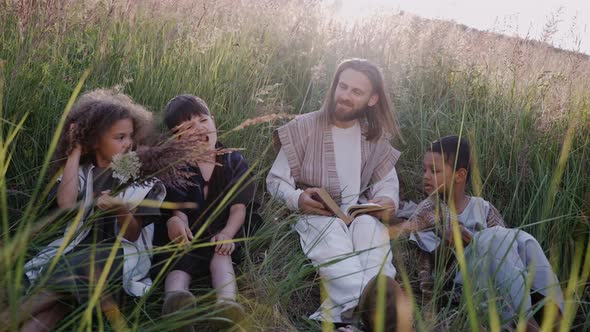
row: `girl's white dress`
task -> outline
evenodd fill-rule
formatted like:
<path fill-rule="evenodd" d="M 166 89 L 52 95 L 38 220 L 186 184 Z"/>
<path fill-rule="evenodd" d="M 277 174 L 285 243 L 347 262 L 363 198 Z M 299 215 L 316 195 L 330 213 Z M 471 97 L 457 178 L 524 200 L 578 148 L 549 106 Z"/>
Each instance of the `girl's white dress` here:
<path fill-rule="evenodd" d="M 71 252 L 87 237 L 90 231 L 90 227 L 83 227 L 86 219 L 94 212 L 93 203 L 93 171 L 94 165 L 84 165 L 79 168 L 79 190 L 81 197 L 81 202 L 84 212 L 80 222 L 72 224 L 65 229 L 64 236 L 52 242 L 33 258 L 24 265 L 25 273 L 32 284 L 41 276 L 44 270 L 56 256 L 61 246 L 65 246 L 62 255 Z M 122 239 L 121 244 L 124 254 L 123 259 L 122 286 L 126 293 L 133 296 L 140 296 L 146 293 L 152 283 L 149 274 L 151 263 L 151 253 L 154 225 L 150 224 L 142 228 L 139 238 L 134 242 Z M 130 185 L 118 195 L 128 206 L 130 210 L 136 208 L 149 195 L 152 201 L 162 203 L 166 194 L 164 185 L 159 180 L 155 179 L 149 183 L 140 185 Z M 70 236 L 70 242 L 64 245 L 67 235 L 73 231 L 73 236 Z M 114 222 L 115 234 L 119 233 L 116 221 Z"/>

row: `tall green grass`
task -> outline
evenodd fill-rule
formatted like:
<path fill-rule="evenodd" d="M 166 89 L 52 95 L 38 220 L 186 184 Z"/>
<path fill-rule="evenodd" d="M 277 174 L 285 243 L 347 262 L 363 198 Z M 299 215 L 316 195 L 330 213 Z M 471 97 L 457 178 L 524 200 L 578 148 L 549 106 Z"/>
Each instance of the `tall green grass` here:
<path fill-rule="evenodd" d="M 442 22 L 425 21 L 406 14 L 381 15 L 349 27 L 339 24 L 313 2 L 285 1 L 281 3 L 259 0 L 246 5 L 229 1 L 170 2 L 166 1 L 114 2 L 70 0 L 61 5 L 49 1 L 0 3 L 0 83 L 1 109 L 0 201 L 2 212 L 0 285 L 0 308 L 14 308 L 23 291 L 17 287 L 25 259 L 58 235 L 66 222 L 47 219 L 42 203 L 49 178 L 41 178 L 51 141 L 67 103 L 85 70 L 91 70 L 82 90 L 116 86 L 158 115 L 170 98 L 181 93 L 194 93 L 208 102 L 221 132 L 227 132 L 247 118 L 270 114 L 307 112 L 318 109 L 337 63 L 346 57 L 365 57 L 382 65 L 402 128 L 403 138 L 392 142 L 403 154 L 397 166 L 404 199 L 421 200 L 421 163 L 425 145 L 437 137 L 464 132 L 477 150 L 477 172 L 471 188 L 498 207 L 511 227 L 521 227 L 535 236 L 551 259 L 569 299 L 567 317 L 571 329 L 590 330 L 587 280 L 589 267 L 590 166 L 590 61 L 587 56 L 561 52 L 532 42 L 498 37 Z M 319 278 L 299 248 L 298 237 L 290 227 L 295 217 L 264 193 L 264 177 L 272 163 L 271 132 L 280 122 L 261 124 L 221 136 L 227 147 L 242 147 L 257 176 L 257 190 L 265 222 L 245 245 L 245 260 L 239 267 L 240 302 L 245 305 L 256 330 L 319 330 L 321 325 L 306 318 L 320 303 Z M 158 287 L 145 299 L 128 301 L 122 306 L 130 325 L 139 330 L 164 330 L 175 323 L 159 319 L 162 287 Z M 425 319 L 421 308 L 416 307 L 418 326 L 430 331 L 437 324 L 452 330 L 468 330 L 471 326 L 465 300 L 457 307 L 444 304 L 431 320 Z M 397 264 L 408 264 L 404 278 L 413 282 L 412 255 L 404 239 L 392 242 Z M 203 306 L 198 313 L 179 316 L 177 320 L 204 321 L 212 314 Z M 83 317 L 83 311 L 74 311 L 59 328 L 68 331 Z M 478 306 L 482 326 L 497 326 L 495 320 Z M 111 329 L 95 322 L 94 328 Z M 36 209 L 25 214 L 28 206 Z"/>

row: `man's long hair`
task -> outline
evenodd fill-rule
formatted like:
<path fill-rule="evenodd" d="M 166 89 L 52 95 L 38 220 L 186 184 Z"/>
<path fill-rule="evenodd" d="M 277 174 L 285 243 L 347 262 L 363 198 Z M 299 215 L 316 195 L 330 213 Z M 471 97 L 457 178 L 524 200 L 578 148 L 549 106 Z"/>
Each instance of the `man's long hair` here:
<path fill-rule="evenodd" d="M 351 69 L 363 73 L 370 81 L 372 85 L 373 93 L 377 93 L 379 98 L 378 102 L 373 107 L 368 107 L 365 111 L 368 128 L 366 138 L 368 141 L 379 139 L 384 135 L 389 136 L 392 138 L 396 137 L 401 138 L 401 133 L 395 112 L 391 105 L 389 97 L 385 91 L 384 83 L 384 79 L 380 69 L 375 65 L 367 60 L 352 58 L 344 61 L 338 66 L 331 85 L 329 93 L 324 101 L 323 108 L 329 112 L 331 120 L 335 111 L 336 104 L 334 100 L 335 91 L 341 74 L 345 69 Z"/>

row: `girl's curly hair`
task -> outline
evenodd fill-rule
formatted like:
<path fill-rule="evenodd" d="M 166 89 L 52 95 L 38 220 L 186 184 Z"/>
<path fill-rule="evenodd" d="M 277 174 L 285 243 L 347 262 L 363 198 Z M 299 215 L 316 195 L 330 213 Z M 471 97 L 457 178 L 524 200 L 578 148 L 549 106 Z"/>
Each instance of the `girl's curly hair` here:
<path fill-rule="evenodd" d="M 68 155 L 76 143 L 81 145 L 83 153 L 80 163 L 82 164 L 94 161 L 94 149 L 102 134 L 118 121 L 125 119 L 131 119 L 134 127 L 133 137 L 134 147 L 143 142 L 152 133 L 153 127 L 152 114 L 142 106 L 136 103 L 128 96 L 113 89 L 96 89 L 83 94 L 75 104 L 67 117 L 54 155 L 53 174 L 64 165 Z"/>

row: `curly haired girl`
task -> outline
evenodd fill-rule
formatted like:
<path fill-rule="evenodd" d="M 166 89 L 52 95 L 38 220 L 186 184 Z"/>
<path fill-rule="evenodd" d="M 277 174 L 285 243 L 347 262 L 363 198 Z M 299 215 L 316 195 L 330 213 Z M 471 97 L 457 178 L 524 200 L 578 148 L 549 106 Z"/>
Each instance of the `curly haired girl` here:
<path fill-rule="evenodd" d="M 155 179 L 146 182 L 129 184 L 117 195 L 111 195 L 110 190 L 121 186 L 109 167 L 114 156 L 132 150 L 145 139 L 152 126 L 152 114 L 125 95 L 111 90 L 94 90 L 81 96 L 66 119 L 64 132 L 59 141 L 55 159 L 56 168 L 63 169 L 54 192 L 56 203 L 60 209 L 71 210 L 67 215 L 73 217 L 62 238 L 53 242 L 25 265 L 26 277 L 43 291 L 31 295 L 22 305 L 20 311 L 24 322 L 23 331 L 37 331 L 50 329 L 69 312 L 76 303 L 83 304 L 90 300 L 97 301 L 112 324 L 121 324 L 122 320 L 112 296 L 122 289 L 129 295 L 142 296 L 152 283 L 147 274 L 151 266 L 149 254 L 153 235 L 153 222 L 160 216 L 159 208 L 138 206 L 142 200 L 149 199 L 161 202 L 165 196 L 165 188 L 159 180 Z"/>

